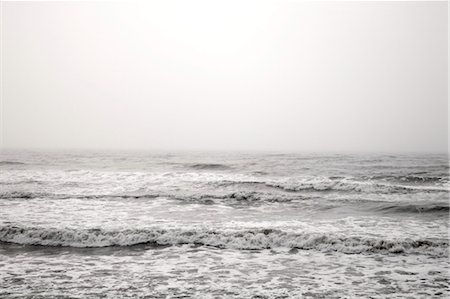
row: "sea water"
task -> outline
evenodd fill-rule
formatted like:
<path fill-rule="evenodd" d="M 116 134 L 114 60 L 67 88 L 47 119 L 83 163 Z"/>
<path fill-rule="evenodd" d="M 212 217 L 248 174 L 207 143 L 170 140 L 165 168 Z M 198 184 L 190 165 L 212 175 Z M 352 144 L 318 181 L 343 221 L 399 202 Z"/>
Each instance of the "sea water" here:
<path fill-rule="evenodd" d="M 233 153 L 87 152 L 55 152 L 3 151 L 0 161 L 0 298 L 351 298 L 447 298 L 449 294 L 449 168 L 447 155 L 433 154 Z"/>

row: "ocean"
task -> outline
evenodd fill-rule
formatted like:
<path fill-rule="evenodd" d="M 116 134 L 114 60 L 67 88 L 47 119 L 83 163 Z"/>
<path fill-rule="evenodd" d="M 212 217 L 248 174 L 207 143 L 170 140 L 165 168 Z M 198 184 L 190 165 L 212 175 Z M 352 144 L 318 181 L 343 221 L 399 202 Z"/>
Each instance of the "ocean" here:
<path fill-rule="evenodd" d="M 436 154 L 256 153 L 185 152 L 181 153 L 89 151 L 56 152 L 2 151 L 0 166 L 0 298 L 448 298 L 450 294 L 449 278 L 449 156 Z"/>

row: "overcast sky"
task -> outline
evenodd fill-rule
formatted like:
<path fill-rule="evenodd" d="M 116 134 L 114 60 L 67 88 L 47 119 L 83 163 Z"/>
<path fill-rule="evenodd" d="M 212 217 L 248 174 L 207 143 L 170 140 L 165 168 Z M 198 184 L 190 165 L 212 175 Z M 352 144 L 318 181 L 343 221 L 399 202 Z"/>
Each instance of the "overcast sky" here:
<path fill-rule="evenodd" d="M 446 151 L 448 142 L 447 65 L 447 2 L 310 2 L 288 1 L 166 1 L 116 3 L 106 2 L 4 2 L 2 43 L 3 67 L 2 139 L 4 148 L 64 148 L 188 150 L 385 151 Z"/>

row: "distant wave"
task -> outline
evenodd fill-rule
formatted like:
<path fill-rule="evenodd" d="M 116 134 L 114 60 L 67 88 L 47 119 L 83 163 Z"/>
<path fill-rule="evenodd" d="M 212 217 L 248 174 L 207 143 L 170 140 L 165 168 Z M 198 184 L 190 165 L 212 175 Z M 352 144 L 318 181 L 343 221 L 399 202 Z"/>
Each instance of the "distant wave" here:
<path fill-rule="evenodd" d="M 153 192 L 122 194 L 55 194 L 43 192 L 28 192 L 24 191 L 0 192 L 0 199 L 22 200 L 39 199 L 74 199 L 89 200 L 93 199 L 98 200 L 134 200 L 145 200 L 160 199 L 175 200 L 181 203 L 190 203 L 210 205 L 218 204 L 227 205 L 259 205 L 275 203 L 289 203 L 300 205 L 304 202 L 310 200 L 315 200 L 318 209 L 322 206 L 327 209 L 334 205 L 341 203 L 343 205 L 354 203 L 361 210 L 378 213 L 420 213 L 435 214 L 450 213 L 450 205 L 442 200 L 439 202 L 420 202 L 412 203 L 376 200 L 371 200 L 340 198 L 324 200 L 320 198 L 321 194 L 289 192 L 285 193 L 262 189 L 257 191 L 249 190 L 243 190 L 219 194 L 215 193 L 204 193 L 180 192 L 176 193 L 159 192 L 155 191 Z"/>
<path fill-rule="evenodd" d="M 201 170 L 225 170 L 230 169 L 230 167 L 226 165 L 217 163 L 197 163 L 193 164 L 188 164 L 187 167 L 192 169 Z"/>
<path fill-rule="evenodd" d="M 164 198 L 186 202 L 205 204 L 215 204 L 219 203 L 226 204 L 248 203 L 265 202 L 288 202 L 296 200 L 303 200 L 311 197 L 300 195 L 272 194 L 267 192 L 245 191 L 238 191 L 220 195 L 214 194 L 172 194 L 160 192 L 137 194 L 104 194 L 82 195 L 59 194 L 55 194 L 40 192 L 25 192 L 19 191 L 17 192 L 8 192 L 0 193 L 0 199 L 31 199 L 38 198 L 67 199 L 73 198 L 82 199 L 141 199 Z"/>
<path fill-rule="evenodd" d="M 275 194 L 267 192 L 247 191 L 238 191 L 220 195 L 208 194 L 202 194 L 178 195 L 170 195 L 165 197 L 167 197 L 183 201 L 199 203 L 210 204 L 218 203 L 227 204 L 247 204 L 260 202 L 261 203 L 289 202 L 297 200 L 303 200 L 312 198 L 310 197 L 299 194 L 297 195 Z"/>
<path fill-rule="evenodd" d="M 74 198 L 81 199 L 103 199 L 119 198 L 123 199 L 132 198 L 136 199 L 141 198 L 154 198 L 159 197 L 164 195 L 159 193 L 149 194 L 96 194 L 89 195 L 87 194 L 78 194 L 80 195 L 72 194 L 60 194 L 41 192 L 14 191 L 6 192 L 0 193 L 0 199 L 28 199 L 41 198 L 64 199 Z"/>
<path fill-rule="evenodd" d="M 44 184 L 44 182 L 38 180 L 28 179 L 24 179 L 26 180 L 8 181 L 0 181 L 0 185 L 13 185 L 30 184 Z"/>
<path fill-rule="evenodd" d="M 363 179 L 369 180 L 373 180 L 390 181 L 397 182 L 418 183 L 440 183 L 440 182 L 444 183 L 449 181 L 449 177 L 447 176 L 426 176 L 416 175 L 410 174 L 412 175 L 382 175 L 368 176 L 364 176 Z"/>
<path fill-rule="evenodd" d="M 21 244 L 51 246 L 88 247 L 128 246 L 151 243 L 162 246 L 188 244 L 247 250 L 256 250 L 282 247 L 303 250 L 314 250 L 328 252 L 340 252 L 349 254 L 370 253 L 411 254 L 418 254 L 444 256 L 448 256 L 448 249 L 449 241 L 445 239 L 430 240 L 422 239 L 388 239 L 368 237 L 334 235 L 330 234 L 304 233 L 293 233 L 272 229 L 258 229 L 237 231 L 200 229 L 167 229 L 157 228 L 120 230 L 120 231 L 97 229 L 45 228 L 16 226 L 9 225 L 0 227 L 0 241 Z"/>
<path fill-rule="evenodd" d="M 260 176 L 264 176 L 269 174 L 268 172 L 262 171 L 256 171 L 252 172 L 253 175 Z"/>
<path fill-rule="evenodd" d="M 94 199 L 98 200 L 133 199 L 149 200 L 158 198 L 172 200 L 176 200 L 182 203 L 189 203 L 211 205 L 217 204 L 230 205 L 260 205 L 274 203 L 290 203 L 300 205 L 305 201 L 310 200 L 317 200 L 318 208 L 329 209 L 335 206 L 340 200 L 331 200 L 320 202 L 320 198 L 313 195 L 292 193 L 294 194 L 275 194 L 268 192 L 244 191 L 237 191 L 219 195 L 215 194 L 171 194 L 157 193 L 135 194 L 127 194 L 81 195 L 55 194 L 34 192 L 13 192 L 0 194 L 0 198 L 7 199 L 23 199 L 25 200 L 38 198 L 57 199 L 85 199 L 87 200 Z M 443 202 L 409 203 L 383 201 L 357 200 L 353 203 L 360 209 L 369 212 L 392 214 L 400 213 L 405 214 L 435 214 L 439 216 L 450 213 L 450 207 L 448 203 Z M 344 200 L 343 205 L 349 204 L 349 200 Z"/>
<path fill-rule="evenodd" d="M 0 199 L 31 199 L 36 198 L 53 197 L 56 195 L 54 194 L 42 192 L 37 192 L 17 191 L 7 191 L 5 192 L 1 192 L 0 195 Z"/>
<path fill-rule="evenodd" d="M 5 165 L 26 165 L 26 163 L 15 161 L 0 161 L 0 166 Z"/>
<path fill-rule="evenodd" d="M 348 192 L 371 193 L 380 193 L 384 194 L 399 193 L 433 192 L 447 192 L 450 190 L 445 186 L 416 186 L 403 185 L 365 181 L 359 181 L 346 179 L 342 179 L 320 178 L 322 179 L 304 180 L 298 180 L 282 182 L 272 181 L 259 181 L 255 180 L 241 181 L 226 180 L 215 183 L 220 186 L 256 185 L 269 188 L 273 188 L 288 192 L 313 191 L 317 191 L 328 192 L 332 191 L 337 192 Z"/>
<path fill-rule="evenodd" d="M 449 205 L 443 204 L 421 204 L 423 205 L 417 204 L 400 205 L 390 204 L 384 204 L 379 207 L 374 209 L 381 212 L 396 213 L 449 213 L 450 209 Z"/>
<path fill-rule="evenodd" d="M 184 199 L 190 201 L 201 201 L 205 199 L 219 199 L 223 201 L 230 200 L 253 202 L 257 201 L 278 202 L 292 201 L 298 199 L 311 198 L 307 192 L 323 192 L 389 194 L 432 193 L 444 193 L 449 192 L 449 187 L 443 186 L 408 186 L 367 182 L 361 182 L 346 180 L 339 180 L 325 179 L 323 180 L 286 182 L 246 180 L 241 181 L 227 180 L 213 181 L 206 183 L 213 189 L 202 191 L 202 192 L 194 188 L 174 193 L 170 191 L 163 190 L 152 190 L 141 192 L 135 192 L 120 194 L 66 194 L 35 191 L 0 191 L 0 199 L 8 199 L 21 198 L 25 199 L 40 198 L 103 198 L 146 198 L 165 197 L 179 199 Z M 42 185 L 41 181 L 29 180 L 27 181 L 9 182 L 0 182 L 0 185 L 16 185 L 32 183 Z M 222 187 L 224 192 L 231 189 L 233 192 L 222 195 L 215 195 Z"/>

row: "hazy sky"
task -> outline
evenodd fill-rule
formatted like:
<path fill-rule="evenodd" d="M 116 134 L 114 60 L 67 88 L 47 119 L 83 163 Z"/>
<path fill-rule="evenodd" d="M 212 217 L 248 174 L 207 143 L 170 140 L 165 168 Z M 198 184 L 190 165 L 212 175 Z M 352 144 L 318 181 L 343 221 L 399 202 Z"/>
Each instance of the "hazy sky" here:
<path fill-rule="evenodd" d="M 3 148 L 71 148 L 240 150 L 335 151 L 446 151 L 448 142 L 447 63 L 447 2 L 311 2 L 289 1 L 160 1 L 143 2 L 4 2 L 2 24 L 3 85 L 2 132 Z"/>

